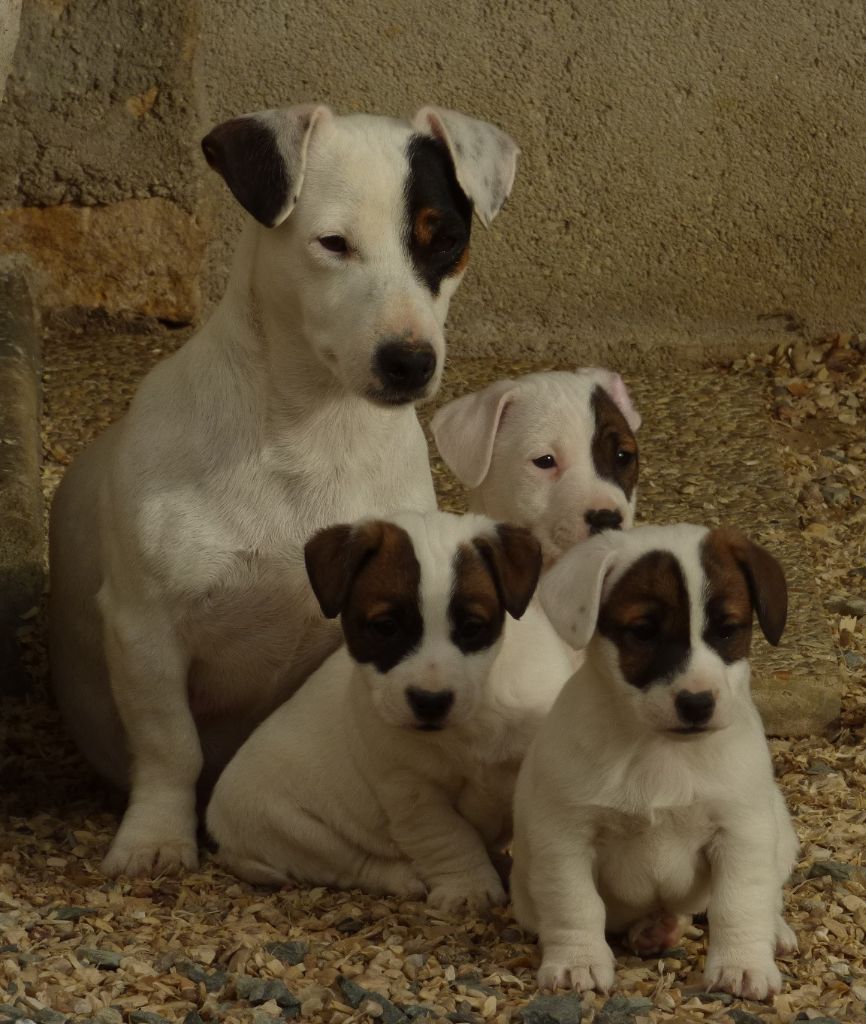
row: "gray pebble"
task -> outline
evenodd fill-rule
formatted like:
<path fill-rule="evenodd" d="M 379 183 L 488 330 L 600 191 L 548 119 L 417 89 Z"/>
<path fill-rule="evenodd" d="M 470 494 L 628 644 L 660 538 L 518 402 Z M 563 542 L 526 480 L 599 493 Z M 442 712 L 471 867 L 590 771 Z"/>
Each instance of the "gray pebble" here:
<path fill-rule="evenodd" d="M 596 1024 L 634 1024 L 635 1015 L 646 1013 L 654 1008 L 654 1003 L 645 997 L 632 998 L 617 996 L 608 999 L 595 1019 Z"/>
<path fill-rule="evenodd" d="M 830 596 L 825 603 L 826 608 L 832 612 L 860 617 L 866 616 L 866 599 L 850 595 L 839 594 L 837 593 Z"/>
<path fill-rule="evenodd" d="M 245 999 L 254 1005 L 258 1005 L 273 1000 L 284 1010 L 291 1011 L 293 1016 L 300 1012 L 300 1001 L 287 988 L 283 982 L 275 979 L 262 979 L 242 975 L 235 980 L 235 989 L 239 998 Z"/>
<path fill-rule="evenodd" d="M 179 957 L 174 964 L 178 972 L 197 984 L 202 983 L 208 993 L 220 991 L 227 983 L 228 977 L 225 972 L 218 971 L 210 972 L 204 969 L 201 965 Z"/>
<path fill-rule="evenodd" d="M 33 1020 L 38 1024 L 63 1024 L 68 1020 L 68 1016 L 64 1013 L 47 1008 L 43 1008 L 32 1013 Z"/>
<path fill-rule="evenodd" d="M 858 652 L 850 650 L 845 650 L 843 653 L 843 659 L 848 669 L 855 670 L 862 667 L 866 662 L 866 658 Z"/>
<path fill-rule="evenodd" d="M 54 915 L 57 920 L 66 921 L 76 921 L 86 916 L 91 916 L 97 913 L 96 909 L 76 906 L 62 906 L 50 909 L 49 913 Z"/>
<path fill-rule="evenodd" d="M 567 994 L 538 996 L 521 1009 L 516 1012 L 515 1019 L 526 1024 L 579 1024 L 582 1019 L 582 1004 L 580 995 L 576 992 Z"/>
<path fill-rule="evenodd" d="M 851 493 L 849 488 L 840 484 L 831 484 L 820 487 L 822 496 L 827 504 L 838 506 L 844 506 L 850 501 Z"/>
<path fill-rule="evenodd" d="M 131 1012 L 128 1017 L 130 1024 L 171 1024 L 166 1019 L 159 1015 L 149 1011 L 137 1010 Z"/>
<path fill-rule="evenodd" d="M 766 1024 L 761 1018 L 747 1011 L 740 1009 L 733 1009 L 728 1011 L 728 1018 L 738 1024 Z"/>
<path fill-rule="evenodd" d="M 854 870 L 852 865 L 840 862 L 832 861 L 820 861 L 812 864 L 808 871 L 807 878 L 818 878 L 828 875 L 835 881 L 845 881 L 851 878 Z"/>
<path fill-rule="evenodd" d="M 473 1011 L 469 1004 L 464 1001 L 457 1004 L 455 1011 L 447 1015 L 447 1019 L 454 1024 L 481 1024 L 482 1020 L 481 1016 Z"/>
<path fill-rule="evenodd" d="M 375 992 L 366 989 L 350 979 L 340 976 L 338 980 L 338 984 L 341 992 L 346 1001 L 353 1009 L 357 1009 L 365 1000 L 370 1000 L 379 1004 L 383 1008 L 383 1013 L 380 1019 L 384 1024 L 402 1024 L 409 1019 L 402 1009 L 385 997 Z"/>
<path fill-rule="evenodd" d="M 119 968 L 121 959 L 123 954 L 113 951 L 84 947 L 79 947 L 76 951 L 76 955 L 79 960 L 83 962 L 104 970 L 115 970 Z"/>
<path fill-rule="evenodd" d="M 26 1021 L 31 1019 L 26 1011 L 18 1007 L 6 1004 L 0 1004 L 0 1020 L 5 1021 Z"/>
<path fill-rule="evenodd" d="M 96 1011 L 90 1019 L 93 1024 L 122 1024 L 123 1019 L 120 1011 L 113 1007 L 105 1007 Z"/>
<path fill-rule="evenodd" d="M 296 941 L 278 941 L 267 943 L 264 948 L 268 952 L 283 963 L 289 966 L 295 966 L 301 963 L 309 950 L 309 943 L 298 940 Z"/>
<path fill-rule="evenodd" d="M 702 1002 L 720 1002 L 724 1005 L 729 1005 L 734 1001 L 734 997 L 730 993 L 724 992 L 713 991 L 697 993 L 697 998 Z"/>
<path fill-rule="evenodd" d="M 184 1018 L 183 1024 L 204 1024 L 203 1020 L 198 1011 L 192 1010 Z"/>

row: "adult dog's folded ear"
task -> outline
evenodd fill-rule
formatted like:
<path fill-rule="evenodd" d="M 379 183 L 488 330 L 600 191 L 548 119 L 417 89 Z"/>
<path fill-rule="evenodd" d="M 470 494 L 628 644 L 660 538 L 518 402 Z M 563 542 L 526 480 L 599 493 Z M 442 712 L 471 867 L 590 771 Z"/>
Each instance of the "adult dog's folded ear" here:
<path fill-rule="evenodd" d="M 539 588 L 540 602 L 551 623 L 563 640 L 576 650 L 585 648 L 595 632 L 600 608 L 604 583 L 615 561 L 616 551 L 610 547 L 603 534 L 572 547 L 545 575 Z"/>
<path fill-rule="evenodd" d="M 440 455 L 458 479 L 467 487 L 474 488 L 480 485 L 486 477 L 489 470 L 497 431 L 508 402 L 515 392 L 515 382 L 501 379 L 481 391 L 461 396 L 439 409 L 431 421 L 431 429 Z"/>
<path fill-rule="evenodd" d="M 336 618 L 344 609 L 353 581 L 366 560 L 381 547 L 384 535 L 383 523 L 373 520 L 353 525 L 339 524 L 319 530 L 306 544 L 304 550 L 305 565 L 311 585 L 323 613 L 328 618 Z"/>
<path fill-rule="evenodd" d="M 535 591 L 542 566 L 541 545 L 528 529 L 508 524 L 497 524 L 495 537 L 481 536 L 475 539 L 474 544 L 490 571 L 505 610 L 517 620 L 524 614 Z"/>
<path fill-rule="evenodd" d="M 288 217 L 296 203 L 302 187 L 309 141 L 316 125 L 333 114 L 325 105 L 309 104 L 292 107 L 263 111 L 238 117 L 216 126 L 201 142 L 202 150 L 210 166 L 219 172 L 240 204 L 259 222 L 268 227 L 278 226 Z"/>
<path fill-rule="evenodd" d="M 459 185 L 474 205 L 475 211 L 484 226 L 488 227 L 501 208 L 512 189 L 519 149 L 511 137 L 495 126 L 454 111 L 426 105 L 415 114 L 412 123 L 417 130 L 441 140 L 449 151 Z"/>

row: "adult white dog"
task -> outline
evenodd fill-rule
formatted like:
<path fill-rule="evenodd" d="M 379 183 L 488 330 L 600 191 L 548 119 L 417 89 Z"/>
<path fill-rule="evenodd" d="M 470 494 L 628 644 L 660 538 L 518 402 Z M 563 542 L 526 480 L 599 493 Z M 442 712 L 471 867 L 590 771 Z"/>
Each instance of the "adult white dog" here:
<path fill-rule="evenodd" d="M 322 105 L 253 113 L 218 126 L 203 140 L 204 154 L 252 217 L 243 232 L 224 299 L 204 329 L 145 379 L 128 412 L 71 466 L 54 501 L 51 528 L 51 651 L 53 682 L 63 714 L 81 749 L 106 778 L 131 788 L 128 809 L 102 868 L 111 875 L 169 870 L 197 864 L 195 790 L 199 775 L 216 772 L 255 725 L 292 692 L 338 643 L 340 633 L 321 616 L 303 570 L 302 545 L 319 526 L 368 514 L 435 507 L 427 451 L 412 403 L 436 391 L 444 355 L 443 322 L 465 266 L 473 208 L 485 225 L 495 216 L 511 189 L 518 151 L 510 138 L 493 126 L 447 110 L 424 107 L 411 123 L 371 116 L 338 117 Z"/>
<path fill-rule="evenodd" d="M 773 770 L 760 718 L 750 695 L 749 649 L 754 611 L 768 641 L 778 643 L 786 620 L 787 592 L 783 571 L 773 557 L 735 530 L 679 525 L 604 533 L 573 549 L 546 575 L 540 589 L 541 602 L 562 637 L 585 651 L 585 664 L 568 682 L 526 757 L 517 785 L 512 893 L 517 920 L 538 933 L 544 953 L 538 977 L 540 987 L 609 990 L 614 982 L 614 958 L 604 931 L 627 933 L 632 946 L 646 955 L 674 946 L 691 914 L 707 910 L 710 924 L 704 984 L 759 1000 L 781 989 L 773 951 L 795 951 L 796 938 L 782 916 L 782 887 L 795 862 L 798 843 Z"/>
<path fill-rule="evenodd" d="M 638 449 L 635 435 L 642 421 L 620 375 L 607 369 L 587 368 L 572 373 L 557 371 L 536 373 L 496 382 L 478 392 L 463 395 L 443 406 L 435 415 L 430 426 L 443 461 L 469 490 L 470 509 L 498 519 L 526 526 L 540 539 L 547 567 L 574 544 L 604 529 L 630 528 L 634 518 L 638 477 Z"/>
<path fill-rule="evenodd" d="M 406 515 L 325 529 L 308 543 L 305 554 L 311 581 L 325 614 L 340 618 L 347 643 L 326 661 L 297 694 L 275 711 L 248 739 L 220 776 L 206 817 L 225 865 L 250 881 L 281 885 L 289 880 L 426 898 L 432 905 L 447 909 L 503 903 L 506 896 L 492 860 L 510 836 L 513 789 L 524 752 L 571 670 L 570 652 L 532 598 L 541 566 L 540 545 L 528 530 L 472 515 L 440 513 Z"/>

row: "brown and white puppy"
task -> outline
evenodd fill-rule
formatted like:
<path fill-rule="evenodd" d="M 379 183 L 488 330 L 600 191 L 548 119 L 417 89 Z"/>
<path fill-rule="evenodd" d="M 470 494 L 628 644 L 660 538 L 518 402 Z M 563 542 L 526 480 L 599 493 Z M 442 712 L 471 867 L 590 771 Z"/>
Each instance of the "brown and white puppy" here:
<path fill-rule="evenodd" d="M 280 885 L 290 880 L 408 896 L 426 896 L 432 905 L 445 909 L 503 903 L 506 895 L 489 855 L 510 838 L 513 789 L 520 763 L 531 740 L 571 670 L 570 653 L 536 604 L 530 605 L 542 563 L 538 542 L 524 528 L 495 524 L 486 517 L 404 513 L 388 521 L 373 520 L 323 529 L 306 545 L 306 563 L 312 585 L 326 617 L 340 617 L 346 643 L 252 734 L 219 778 L 206 820 L 223 863 L 248 881 Z"/>
<path fill-rule="evenodd" d="M 543 372 L 495 382 L 481 391 L 459 397 L 441 408 L 432 419 L 431 428 L 443 461 L 470 491 L 470 508 L 495 518 L 529 527 L 541 542 L 546 566 L 550 565 L 574 544 L 605 529 L 631 528 L 635 510 L 639 463 L 636 435 L 641 421 L 620 375 L 606 369 L 588 368 L 572 372 Z"/>
<path fill-rule="evenodd" d="M 628 933 L 631 944 L 646 955 L 674 945 L 689 914 L 708 911 L 710 938 L 705 970 L 706 987 L 762 1000 L 781 988 L 774 952 L 796 950 L 796 938 L 782 917 L 782 887 L 795 861 L 798 844 L 784 800 L 776 784 L 760 718 L 751 699 L 748 656 L 754 612 L 768 641 L 778 644 L 785 624 L 788 594 L 782 569 L 773 557 L 737 531 L 680 525 L 602 534 L 575 548 L 546 576 L 540 589 L 541 602 L 561 636 L 585 651 L 585 664 L 567 683 L 526 758 L 516 790 L 513 892 L 517 920 L 538 933 L 543 949 L 539 986 L 608 990 L 614 983 L 614 958 L 604 932 Z"/>

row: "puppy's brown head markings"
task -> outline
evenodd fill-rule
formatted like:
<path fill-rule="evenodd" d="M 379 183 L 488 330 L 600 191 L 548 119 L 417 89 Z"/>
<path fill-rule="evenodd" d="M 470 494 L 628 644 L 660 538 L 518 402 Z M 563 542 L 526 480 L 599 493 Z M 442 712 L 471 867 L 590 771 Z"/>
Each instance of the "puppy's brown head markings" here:
<path fill-rule="evenodd" d="M 632 686 L 643 689 L 654 683 L 673 679 L 687 664 L 691 652 L 690 633 L 689 596 L 678 559 L 670 552 L 652 551 L 639 558 L 616 583 L 599 610 L 598 631 L 617 646 L 621 673 Z"/>
<path fill-rule="evenodd" d="M 525 611 L 536 587 L 541 568 L 541 546 L 528 529 L 500 523 L 494 537 L 479 536 L 472 545 L 463 545 L 458 549 L 454 567 L 454 584 L 448 610 L 452 641 L 463 653 L 471 653 L 491 646 L 499 638 L 506 613 L 518 619 Z"/>
<path fill-rule="evenodd" d="M 341 614 L 343 631 L 350 654 L 359 663 L 370 663 L 381 672 L 387 672 L 418 647 L 424 632 L 420 608 L 420 568 L 410 539 L 405 530 L 393 523 L 371 520 L 355 526 L 337 525 L 318 532 L 305 546 L 305 561 L 312 586 L 324 614 L 331 619 Z"/>
<path fill-rule="evenodd" d="M 703 639 L 727 664 L 748 656 L 751 638 L 753 609 L 768 641 L 775 646 L 780 642 L 787 616 L 787 588 L 783 570 L 774 557 L 734 528 L 717 528 L 707 534 L 701 549 L 701 563 L 707 578 L 706 623 Z"/>
<path fill-rule="evenodd" d="M 592 459 L 598 475 L 617 484 L 629 500 L 637 484 L 639 469 L 639 458 L 636 438 L 621 410 L 603 388 L 597 386 L 593 391 L 591 402 L 595 420 L 595 428 L 591 445 Z"/>

